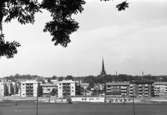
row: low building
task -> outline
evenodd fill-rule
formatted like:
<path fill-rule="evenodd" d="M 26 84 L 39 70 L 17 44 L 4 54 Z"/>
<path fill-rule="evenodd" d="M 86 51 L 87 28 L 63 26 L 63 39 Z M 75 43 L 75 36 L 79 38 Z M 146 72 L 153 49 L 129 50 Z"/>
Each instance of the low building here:
<path fill-rule="evenodd" d="M 58 97 L 61 98 L 65 98 L 69 97 L 77 95 L 76 94 L 76 86 L 75 88 L 76 84 L 75 81 L 69 80 L 62 80 L 64 81 L 59 81 L 57 85 L 58 87 Z"/>
<path fill-rule="evenodd" d="M 154 96 L 160 97 L 164 97 L 165 96 L 166 98 L 167 94 L 167 82 L 155 82 L 153 83 L 154 91 Z"/>
<path fill-rule="evenodd" d="M 47 83 L 43 84 L 41 84 L 42 91 L 42 95 L 45 96 L 57 95 L 57 92 L 58 88 L 57 84 Z M 54 93 L 56 94 L 53 94 Z"/>
<path fill-rule="evenodd" d="M 25 97 L 37 97 L 38 93 L 38 90 L 40 85 L 38 81 L 34 80 L 27 80 L 25 81 L 21 81 L 20 94 L 20 96 Z"/>

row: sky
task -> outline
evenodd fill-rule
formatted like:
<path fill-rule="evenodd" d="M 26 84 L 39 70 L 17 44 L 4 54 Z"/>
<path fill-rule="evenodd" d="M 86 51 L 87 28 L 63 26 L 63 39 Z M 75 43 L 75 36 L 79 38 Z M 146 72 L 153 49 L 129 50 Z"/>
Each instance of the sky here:
<path fill-rule="evenodd" d="M 66 49 L 61 46 L 54 46 L 53 42 L 51 42 L 51 37 L 49 33 L 44 33 L 43 28 L 46 22 L 50 19 L 49 15 L 46 11 L 42 14 L 38 13 L 36 16 L 36 21 L 32 26 L 31 24 L 25 25 L 20 25 L 17 21 L 13 21 L 10 23 L 4 24 L 4 31 L 6 40 L 15 40 L 21 43 L 21 47 L 18 48 L 18 54 L 13 57 L 15 58 L 7 59 L 1 56 L 0 63 L 0 77 L 17 74 L 27 74 L 38 75 L 46 77 L 50 77 L 54 75 L 61 76 L 71 75 L 75 76 L 98 75 L 101 71 L 102 58 L 104 58 L 106 72 L 109 74 L 115 74 L 116 72 L 120 74 L 126 74 L 139 75 L 143 72 L 146 74 L 158 75 L 165 74 L 167 75 L 167 14 L 167 0 L 129 0 L 129 8 L 122 12 L 118 12 L 115 6 L 119 1 L 101 2 L 98 0 L 86 0 L 87 3 L 84 6 L 84 12 L 73 17 L 79 22 L 80 28 L 70 36 L 72 41 Z"/>

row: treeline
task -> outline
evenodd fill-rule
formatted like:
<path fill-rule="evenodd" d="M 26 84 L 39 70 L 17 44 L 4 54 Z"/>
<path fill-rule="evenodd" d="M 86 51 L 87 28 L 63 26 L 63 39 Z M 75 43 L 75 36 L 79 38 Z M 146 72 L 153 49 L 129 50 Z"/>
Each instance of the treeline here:
<path fill-rule="evenodd" d="M 99 76 L 101 75 L 95 76 L 92 75 L 79 77 L 76 76 L 68 75 L 64 77 L 60 77 L 53 75 L 55 76 L 49 77 L 44 77 L 36 75 L 25 75 L 15 74 L 17 75 L 13 75 L 5 77 L 7 79 L 14 81 L 20 79 L 41 79 L 45 78 L 50 80 L 52 79 L 56 79 L 60 81 L 63 80 L 75 80 L 79 81 L 79 80 L 86 83 L 102 83 L 114 81 L 130 81 L 128 82 L 137 81 L 142 81 L 140 80 L 149 81 L 155 82 L 160 81 L 167 82 L 167 75 L 162 75 L 158 76 L 148 75 L 139 76 L 135 75 L 122 74 L 116 75 L 111 75 Z"/>
<path fill-rule="evenodd" d="M 139 81 L 146 81 L 157 82 L 161 81 L 162 82 L 167 82 L 167 75 L 157 76 L 148 75 L 138 76 L 136 74 L 136 76 L 124 74 L 120 74 L 118 75 L 114 75 L 98 76 L 88 76 L 81 78 L 83 82 L 91 84 L 90 85 L 90 87 L 95 86 L 93 85 L 98 83 L 102 84 L 106 82 L 119 81 L 121 82 L 126 81 L 130 82 Z"/>
<path fill-rule="evenodd" d="M 75 77 L 71 76 L 73 75 L 69 75 L 62 77 L 63 76 L 59 77 L 54 75 L 51 77 L 45 77 L 37 75 L 33 75 L 27 74 L 28 75 L 15 74 L 17 75 L 12 75 L 4 77 L 5 79 L 13 81 L 21 80 L 25 80 L 23 79 L 28 80 L 35 79 L 40 80 L 47 79 L 48 81 L 48 82 L 52 79 L 57 79 L 58 81 L 67 80 L 74 80 Z"/>
<path fill-rule="evenodd" d="M 4 78 L 8 80 L 15 81 L 23 79 L 23 80 L 26 79 L 38 79 L 42 78 L 42 76 L 34 75 L 28 75 L 30 74 L 25 75 L 15 74 L 17 75 L 12 75 L 4 77 Z"/>

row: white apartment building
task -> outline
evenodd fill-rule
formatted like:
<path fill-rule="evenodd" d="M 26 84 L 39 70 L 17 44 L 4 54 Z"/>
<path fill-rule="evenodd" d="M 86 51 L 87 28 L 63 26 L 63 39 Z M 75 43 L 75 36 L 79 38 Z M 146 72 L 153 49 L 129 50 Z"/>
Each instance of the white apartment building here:
<path fill-rule="evenodd" d="M 57 83 L 58 89 L 58 96 L 59 98 L 68 97 L 75 96 L 76 94 L 76 86 L 75 88 L 76 84 L 75 81 L 69 80 L 62 80 L 64 81 L 60 81 Z"/>
<path fill-rule="evenodd" d="M 106 83 L 106 96 L 109 97 L 114 97 L 112 96 L 117 97 L 124 97 L 128 96 L 129 91 L 128 93 L 130 83 L 128 82 L 110 82 Z"/>
<path fill-rule="evenodd" d="M 5 86 L 4 82 L 0 82 L 0 96 L 5 96 Z"/>
<path fill-rule="evenodd" d="M 9 96 L 14 95 L 18 93 L 17 90 L 17 86 L 16 88 L 17 84 L 16 83 L 9 80 L 1 80 L 0 83 L 0 96 Z"/>
<path fill-rule="evenodd" d="M 39 85 L 39 82 L 35 80 L 27 80 L 25 81 L 21 81 L 20 94 L 20 96 L 25 97 L 37 97 Z"/>
<path fill-rule="evenodd" d="M 162 96 L 160 97 L 164 96 L 167 96 L 167 82 L 154 82 L 153 87 L 154 85 L 154 96 Z"/>

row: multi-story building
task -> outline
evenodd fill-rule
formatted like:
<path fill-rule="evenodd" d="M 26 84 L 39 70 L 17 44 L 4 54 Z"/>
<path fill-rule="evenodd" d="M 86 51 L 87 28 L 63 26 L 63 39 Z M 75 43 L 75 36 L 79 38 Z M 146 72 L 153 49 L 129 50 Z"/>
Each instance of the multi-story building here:
<path fill-rule="evenodd" d="M 9 96 L 14 95 L 18 93 L 17 87 L 17 83 L 15 82 L 13 82 L 9 80 L 1 80 L 0 83 L 0 96 Z"/>
<path fill-rule="evenodd" d="M 147 81 L 134 81 L 136 82 L 132 82 L 129 87 L 129 96 L 130 96 L 133 97 L 131 96 L 138 97 L 152 97 L 153 95 L 153 82 Z"/>
<path fill-rule="evenodd" d="M 5 82 L 0 82 L 0 96 L 5 96 L 5 92 L 7 89 L 4 83 Z"/>
<path fill-rule="evenodd" d="M 123 97 L 127 97 L 129 93 L 128 91 L 130 90 L 128 90 L 129 86 L 129 82 L 108 82 L 110 83 L 106 83 L 106 96 L 110 96 Z"/>
<path fill-rule="evenodd" d="M 135 92 L 136 88 L 136 84 L 133 83 L 129 85 L 129 92 L 128 90 L 129 94 L 129 97 L 134 97 L 135 95 L 136 90 Z"/>
<path fill-rule="evenodd" d="M 105 98 L 105 102 L 110 103 L 129 103 L 127 102 L 131 101 L 128 95 L 129 95 L 129 82 L 108 82 L 110 83 L 106 83 L 106 87 Z"/>
<path fill-rule="evenodd" d="M 76 86 L 75 88 L 76 84 L 75 81 L 69 80 L 62 80 L 64 81 L 59 81 L 57 85 L 58 87 L 58 97 L 62 98 L 74 96 L 76 95 Z"/>
<path fill-rule="evenodd" d="M 154 89 L 154 96 L 158 96 L 162 97 L 167 96 L 167 82 L 155 82 L 153 83 Z"/>
<path fill-rule="evenodd" d="M 21 82 L 20 91 L 20 95 L 23 97 L 37 97 L 38 93 L 38 89 L 40 84 L 39 83 L 38 81 L 34 80 L 25 80 L 27 81 L 23 81 Z"/>

